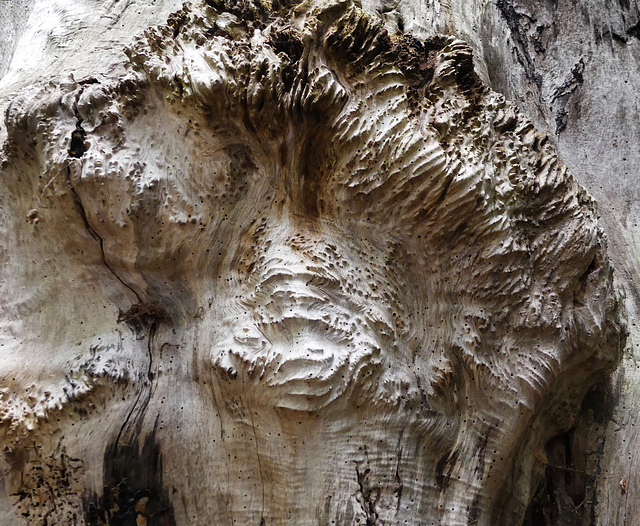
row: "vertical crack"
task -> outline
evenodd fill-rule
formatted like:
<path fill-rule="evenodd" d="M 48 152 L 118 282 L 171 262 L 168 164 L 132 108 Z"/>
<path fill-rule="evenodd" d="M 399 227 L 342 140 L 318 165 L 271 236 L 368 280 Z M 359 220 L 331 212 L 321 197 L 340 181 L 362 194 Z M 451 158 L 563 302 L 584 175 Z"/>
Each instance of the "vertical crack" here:
<path fill-rule="evenodd" d="M 400 470 L 401 466 L 403 450 L 401 446 L 398 453 L 396 469 L 395 474 L 395 487 L 394 491 L 397 497 L 397 503 L 396 510 L 399 511 L 401 506 L 401 502 L 403 490 L 404 486 Z"/>
<path fill-rule="evenodd" d="M 141 421 L 147 409 L 151 397 L 153 374 L 152 370 L 153 362 L 153 354 L 152 350 L 157 328 L 157 323 L 153 321 L 148 330 L 147 339 L 147 345 L 148 363 L 146 376 L 148 382 L 146 388 L 141 389 L 135 402 L 132 406 L 126 417 L 124 422 L 119 431 L 115 442 L 116 448 L 115 454 L 117 454 L 117 448 L 120 446 L 123 435 L 128 434 L 137 435 L 136 430 L 132 431 L 126 428 L 131 427 L 131 421 L 135 413 L 138 412 L 137 423 L 137 428 L 141 427 Z"/>
<path fill-rule="evenodd" d="M 91 225 L 80 197 L 71 180 L 71 170 L 69 166 L 67 166 L 67 183 L 73 195 L 74 201 L 78 208 L 79 212 L 87 230 L 90 234 L 98 243 L 100 248 L 101 256 L 104 265 L 117 280 L 134 294 L 138 303 L 142 303 L 141 298 L 134 288 L 128 284 L 119 276 L 108 262 L 106 256 L 104 248 L 104 240 Z"/>
<path fill-rule="evenodd" d="M 362 498 L 362 506 L 366 519 L 366 526 L 375 526 L 378 518 L 378 515 L 375 509 L 379 494 L 374 498 L 372 495 L 372 490 L 368 486 L 366 479 L 371 470 L 365 469 L 364 473 L 360 473 L 358 466 L 356 464 L 356 479 L 359 487 L 359 491 Z"/>
<path fill-rule="evenodd" d="M 79 194 L 72 182 L 71 173 L 71 167 L 67 163 L 67 184 L 71 191 L 76 205 L 79 211 L 86 228 L 90 234 L 99 244 L 102 260 L 105 266 L 119 282 L 133 293 L 137 300 L 137 303 L 141 303 L 141 299 L 138 293 L 119 276 L 108 262 L 106 256 L 104 248 L 104 240 L 90 224 L 87 214 Z M 76 158 L 81 158 L 87 150 L 85 143 L 86 133 L 81 124 L 83 119 L 78 110 L 78 102 L 85 88 L 81 87 L 78 92 L 73 105 L 73 109 L 76 120 L 76 127 L 71 136 L 70 147 L 68 152 L 69 156 Z M 92 79 L 88 83 L 94 83 Z"/>

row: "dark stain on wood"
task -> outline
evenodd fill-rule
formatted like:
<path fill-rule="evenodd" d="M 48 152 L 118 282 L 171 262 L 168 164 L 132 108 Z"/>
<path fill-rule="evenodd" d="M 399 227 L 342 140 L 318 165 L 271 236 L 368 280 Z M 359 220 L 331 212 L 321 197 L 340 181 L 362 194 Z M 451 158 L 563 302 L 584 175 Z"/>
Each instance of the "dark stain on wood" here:
<path fill-rule="evenodd" d="M 477 494 L 474 498 L 473 502 L 469 508 L 467 516 L 468 520 L 468 525 L 473 526 L 478 525 L 481 513 L 480 498 L 480 494 Z"/>
<path fill-rule="evenodd" d="M 104 491 L 101 497 L 94 495 L 85 500 L 85 519 L 88 526 L 136 526 L 141 523 L 150 526 L 175 526 L 176 523 L 168 489 L 164 487 L 162 477 L 162 460 L 159 446 L 155 440 L 155 430 L 146 438 L 141 448 L 137 440 L 127 440 L 125 444 L 117 439 L 108 446 L 105 455 Z"/>
<path fill-rule="evenodd" d="M 446 488 L 449 484 L 449 480 L 459 456 L 459 451 L 456 450 L 448 452 L 440 458 L 436 465 L 436 482 L 439 488 L 442 489 Z"/>

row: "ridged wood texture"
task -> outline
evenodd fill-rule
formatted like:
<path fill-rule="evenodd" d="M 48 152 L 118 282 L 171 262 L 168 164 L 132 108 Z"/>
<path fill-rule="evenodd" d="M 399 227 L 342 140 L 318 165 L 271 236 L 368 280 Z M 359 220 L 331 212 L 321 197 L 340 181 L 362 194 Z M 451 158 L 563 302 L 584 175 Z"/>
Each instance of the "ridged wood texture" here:
<path fill-rule="evenodd" d="M 93 57 L 104 48 L 104 63 L 44 79 L 14 67 L 3 81 L 4 118 L 0 202 L 2 238 L 1 399 L 4 486 L 0 506 L 2 524 L 253 524 L 257 525 L 382 524 L 520 524 L 546 469 L 546 442 L 571 428 L 586 392 L 615 367 L 625 341 L 622 310 L 592 199 L 560 163 L 551 142 L 500 95 L 487 88 L 474 71 L 471 48 L 453 37 L 418 38 L 388 29 L 353 2 L 289 5 L 210 2 L 184 6 L 160 23 L 141 25 L 129 37 L 114 31 L 94 34 Z"/>

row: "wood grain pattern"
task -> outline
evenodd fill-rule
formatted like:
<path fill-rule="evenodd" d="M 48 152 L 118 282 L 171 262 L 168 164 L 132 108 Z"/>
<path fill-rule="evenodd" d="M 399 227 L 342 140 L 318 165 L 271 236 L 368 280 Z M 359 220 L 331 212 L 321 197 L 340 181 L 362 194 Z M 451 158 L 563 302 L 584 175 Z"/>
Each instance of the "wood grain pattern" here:
<path fill-rule="evenodd" d="M 229 524 L 518 524 L 545 472 L 545 444 L 569 428 L 587 391 L 615 367 L 626 338 L 622 310 L 592 199 L 559 161 L 551 143 L 503 97 L 487 88 L 474 71 L 471 48 L 452 36 L 421 40 L 403 33 L 389 33 L 378 19 L 351 2 L 287 5 L 209 1 L 185 6 L 161 24 L 139 28 L 113 71 L 30 83 L 6 99 L 0 206 L 2 217 L 2 410 L 5 492 L 0 499 L 0 516 L 8 524 Z"/>

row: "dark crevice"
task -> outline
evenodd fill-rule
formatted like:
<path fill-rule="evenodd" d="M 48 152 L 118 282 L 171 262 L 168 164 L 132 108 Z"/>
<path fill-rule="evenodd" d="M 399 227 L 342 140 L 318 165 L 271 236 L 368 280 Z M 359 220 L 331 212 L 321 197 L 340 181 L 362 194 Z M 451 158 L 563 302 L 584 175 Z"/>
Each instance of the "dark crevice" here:
<path fill-rule="evenodd" d="M 81 124 L 83 120 L 78 110 L 78 102 L 84 90 L 84 86 L 78 91 L 73 108 L 76 121 L 76 125 L 75 130 L 71 133 L 70 146 L 68 152 L 71 157 L 78 158 L 82 157 L 87 150 L 88 149 L 85 142 L 86 136 L 86 132 Z M 86 81 L 80 84 L 84 85 L 91 82 Z"/>
<path fill-rule="evenodd" d="M 362 499 L 362 505 L 366 520 L 366 526 L 375 526 L 378 518 L 378 514 L 375 509 L 378 498 L 373 496 L 371 488 L 369 488 L 366 479 L 370 472 L 368 468 L 363 472 L 360 472 L 358 467 L 356 464 L 356 479 L 359 487 L 359 491 Z"/>
<path fill-rule="evenodd" d="M 585 65 L 584 60 L 580 59 L 574 66 L 562 85 L 557 88 L 552 95 L 551 102 L 552 107 L 556 105 L 555 114 L 556 129 L 554 133 L 558 134 L 566 128 L 568 113 L 566 108 L 572 95 L 584 82 L 584 74 Z"/>
<path fill-rule="evenodd" d="M 496 5 L 500 13 L 506 22 L 515 45 L 516 56 L 518 60 L 523 67 L 527 78 L 531 81 L 540 89 L 542 85 L 542 76 L 536 71 L 534 62 L 529 52 L 528 40 L 520 24 L 520 19 L 523 15 L 517 12 L 513 4 L 506 0 L 497 0 Z"/>
<path fill-rule="evenodd" d="M 71 157 L 78 158 L 82 157 L 87 150 L 86 144 L 85 143 L 86 133 L 81 124 L 82 119 L 78 119 L 75 130 L 71 133 L 70 147 L 68 152 Z"/>
<path fill-rule="evenodd" d="M 603 36 L 609 35 L 613 41 L 623 44 L 626 44 L 628 41 L 628 37 L 626 34 L 624 35 L 618 33 L 614 31 L 608 31 L 603 34 Z"/>
<path fill-rule="evenodd" d="M 605 379 L 596 385 L 584 398 L 579 413 L 576 427 L 549 440 L 544 448 L 547 459 L 544 479 L 538 488 L 525 514 L 524 526 L 584 526 L 597 524 L 596 510 L 597 506 L 597 486 L 602 477 L 601 461 L 604 455 L 606 424 L 612 417 L 612 409 L 615 405 L 615 396 L 612 392 L 610 379 Z"/>
<path fill-rule="evenodd" d="M 565 128 L 566 130 L 568 113 L 565 108 L 561 108 L 556 111 L 555 120 L 556 129 L 555 130 L 556 135 L 560 134 Z"/>
<path fill-rule="evenodd" d="M 626 30 L 626 34 L 630 37 L 637 38 L 635 39 L 640 39 L 640 19 L 637 23 Z"/>
<path fill-rule="evenodd" d="M 524 522 L 524 526 L 571 526 L 582 524 L 580 505 L 584 502 L 586 490 L 585 472 L 573 468 L 573 453 L 572 449 L 575 429 L 550 439 L 545 448 L 548 462 L 545 472 L 545 478 L 535 495 L 527 511 Z"/>
<path fill-rule="evenodd" d="M 273 31 L 269 40 L 268 44 L 274 49 L 276 53 L 282 53 L 286 55 L 291 62 L 297 63 L 302 57 L 304 50 L 304 45 L 299 36 L 294 31 L 288 28 L 277 31 Z"/>
<path fill-rule="evenodd" d="M 432 207 L 434 209 L 438 208 L 441 204 L 445 201 L 446 195 L 454 179 L 454 175 L 450 175 L 445 181 L 441 192 Z"/>
<path fill-rule="evenodd" d="M 573 67 L 569 75 L 562 85 L 557 88 L 552 95 L 551 102 L 555 102 L 556 100 L 571 94 L 583 83 L 584 79 L 583 75 L 585 67 L 584 59 L 580 59 Z"/>
<path fill-rule="evenodd" d="M 400 509 L 402 497 L 404 486 L 402 478 L 400 472 L 400 468 L 402 457 L 403 450 L 400 448 L 396 467 L 395 478 L 395 487 L 394 492 L 397 498 L 396 510 L 399 511 Z"/>
<path fill-rule="evenodd" d="M 108 476 L 113 482 L 105 484 L 103 497 L 93 495 L 84 499 L 85 519 L 87 526 L 137 526 L 144 524 L 151 526 L 177 526 L 168 490 L 162 484 L 162 459 L 153 434 L 144 443 L 142 448 L 136 447 L 126 452 L 120 451 L 119 465 L 112 468 Z"/>
<path fill-rule="evenodd" d="M 120 310 L 117 322 L 128 324 L 135 334 L 139 337 L 144 338 L 150 328 L 162 323 L 171 321 L 171 317 L 163 307 L 156 303 L 149 302 L 145 303 L 139 302 L 134 304 L 126 311 Z"/>
<path fill-rule="evenodd" d="M 591 524 L 596 524 L 596 511 L 598 507 L 597 496 L 597 486 L 603 475 L 601 462 L 604 458 L 607 423 L 613 419 L 614 408 L 617 407 L 621 393 L 621 383 L 619 382 L 614 386 L 610 378 L 605 378 L 589 391 L 583 400 L 580 411 L 583 422 L 579 422 L 577 432 L 581 435 L 591 437 L 591 447 L 587 454 L 593 457 L 593 461 L 590 465 L 590 472 L 587 476 L 585 499 L 584 505 L 588 514 Z"/>

